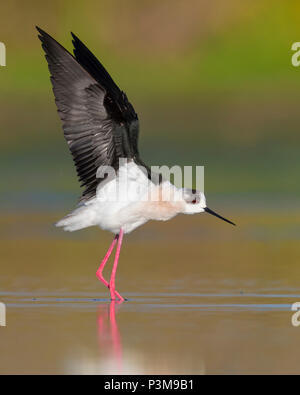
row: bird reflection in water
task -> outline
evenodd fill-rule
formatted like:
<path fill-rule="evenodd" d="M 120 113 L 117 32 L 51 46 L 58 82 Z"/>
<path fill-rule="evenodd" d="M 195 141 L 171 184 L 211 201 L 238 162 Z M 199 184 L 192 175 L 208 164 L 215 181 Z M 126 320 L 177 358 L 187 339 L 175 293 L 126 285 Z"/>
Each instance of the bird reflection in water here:
<path fill-rule="evenodd" d="M 105 351 L 108 355 L 108 360 L 113 364 L 112 368 L 118 373 L 122 373 L 122 345 L 121 338 L 117 323 L 116 317 L 116 313 L 120 307 L 123 301 L 112 300 L 109 305 L 105 304 L 99 305 L 98 314 L 98 337 L 100 352 Z"/>

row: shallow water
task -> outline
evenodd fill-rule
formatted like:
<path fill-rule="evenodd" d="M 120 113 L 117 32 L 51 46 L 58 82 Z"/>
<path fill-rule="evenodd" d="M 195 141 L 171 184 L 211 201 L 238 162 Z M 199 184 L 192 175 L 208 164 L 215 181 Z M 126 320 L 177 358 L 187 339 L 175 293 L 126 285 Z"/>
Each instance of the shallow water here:
<path fill-rule="evenodd" d="M 110 302 L 108 293 L 94 275 L 111 239 L 110 235 L 95 229 L 69 234 L 53 228 L 54 217 L 44 214 L 20 214 L 1 218 L 1 262 L 0 301 L 7 305 L 7 327 L 0 327 L 0 373 L 174 373 L 201 374 L 224 373 L 300 373 L 300 327 L 294 327 L 291 322 L 292 315 L 291 304 L 300 301 L 299 270 L 300 249 L 296 215 L 278 217 L 257 215 L 247 216 L 235 212 L 234 219 L 240 224 L 236 229 L 209 217 L 181 216 L 168 223 L 149 223 L 124 239 L 117 280 L 117 290 L 128 299 L 125 303 Z M 110 261 L 105 276 L 109 277 Z"/>

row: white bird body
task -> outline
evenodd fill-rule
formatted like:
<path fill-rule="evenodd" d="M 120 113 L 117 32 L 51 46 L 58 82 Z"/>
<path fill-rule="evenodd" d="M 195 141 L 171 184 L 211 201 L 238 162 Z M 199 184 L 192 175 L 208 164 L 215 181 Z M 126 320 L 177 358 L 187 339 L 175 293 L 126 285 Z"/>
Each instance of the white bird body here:
<path fill-rule="evenodd" d="M 128 233 L 150 220 L 166 221 L 181 213 L 189 214 L 202 212 L 206 206 L 204 194 L 200 193 L 200 200 L 195 204 L 188 204 L 185 199 L 185 190 L 178 188 L 166 180 L 158 184 L 152 183 L 138 165 L 131 161 L 120 167 L 115 178 L 99 185 L 97 189 L 96 197 L 82 204 L 66 217 L 59 221 L 56 225 L 64 228 L 64 230 L 73 231 L 96 225 L 103 229 L 118 234 L 122 228 L 124 233 Z"/>

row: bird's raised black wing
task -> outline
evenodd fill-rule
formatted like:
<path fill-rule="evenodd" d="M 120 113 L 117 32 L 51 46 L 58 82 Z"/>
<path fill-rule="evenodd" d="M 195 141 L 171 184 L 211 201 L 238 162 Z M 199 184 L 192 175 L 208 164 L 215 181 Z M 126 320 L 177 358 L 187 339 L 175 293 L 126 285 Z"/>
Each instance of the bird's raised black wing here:
<path fill-rule="evenodd" d="M 37 28 L 42 45 L 45 52 L 51 77 L 52 86 L 59 115 L 62 121 L 64 133 L 75 163 L 79 179 L 85 188 L 81 200 L 87 200 L 95 195 L 97 186 L 101 180 L 96 177 L 98 166 L 112 166 L 117 170 L 119 157 L 130 158 L 138 161 L 137 141 L 138 131 L 138 121 L 135 113 L 125 94 L 120 91 L 102 65 L 77 38 L 78 61 L 63 47 L 43 30 Z M 98 62 L 92 66 L 91 60 Z"/>
<path fill-rule="evenodd" d="M 106 105 L 113 118 L 120 121 L 126 120 L 128 127 L 128 137 L 134 157 L 139 158 L 138 147 L 139 126 L 138 117 L 133 107 L 129 101 L 126 94 L 120 90 L 102 64 L 74 33 L 71 33 L 73 38 L 74 54 L 76 59 L 89 73 L 107 92 L 106 101 Z"/>

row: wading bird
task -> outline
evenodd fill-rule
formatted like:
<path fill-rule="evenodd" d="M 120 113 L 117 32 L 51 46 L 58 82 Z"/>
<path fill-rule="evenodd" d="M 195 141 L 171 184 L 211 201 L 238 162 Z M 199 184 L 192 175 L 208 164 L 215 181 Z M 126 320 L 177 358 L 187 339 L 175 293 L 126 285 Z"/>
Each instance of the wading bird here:
<path fill-rule="evenodd" d="M 69 231 L 73 231 L 96 225 L 115 234 L 115 237 L 97 271 L 97 276 L 109 289 L 112 300 L 125 300 L 115 289 L 115 280 L 119 257 L 124 233 L 128 233 L 150 220 L 169 220 L 179 213 L 190 214 L 206 212 L 234 225 L 232 222 L 222 217 L 207 207 L 204 194 L 197 190 L 175 187 L 170 181 L 157 177 L 152 177 L 150 169 L 141 161 L 138 149 L 139 122 L 138 117 L 124 92 L 119 89 L 101 63 L 73 33 L 74 56 L 43 30 L 37 27 L 48 64 L 56 104 L 63 127 L 64 135 L 74 160 L 79 180 L 84 188 L 78 207 L 55 225 Z M 103 275 L 103 269 L 117 243 L 117 248 L 110 281 L 106 281 Z M 102 168 L 115 170 L 112 172 L 97 173 Z M 151 200 L 147 197 L 151 191 Z"/>

